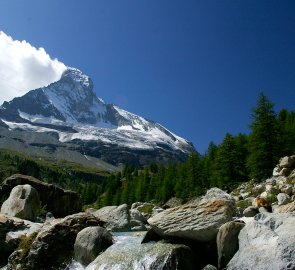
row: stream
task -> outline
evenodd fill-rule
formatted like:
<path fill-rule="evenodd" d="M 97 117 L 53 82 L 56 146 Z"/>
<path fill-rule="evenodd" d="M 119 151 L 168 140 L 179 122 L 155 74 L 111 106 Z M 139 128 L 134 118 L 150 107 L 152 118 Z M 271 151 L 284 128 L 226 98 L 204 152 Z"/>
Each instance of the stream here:
<path fill-rule="evenodd" d="M 80 263 L 73 261 L 63 270 L 143 270 L 182 269 L 195 269 L 192 267 L 194 258 L 190 249 L 184 245 L 167 243 L 163 241 L 141 244 L 142 238 L 145 232 L 127 232 L 123 233 L 113 233 L 114 244 L 101 254 L 92 262 L 87 267 L 83 267 Z"/>

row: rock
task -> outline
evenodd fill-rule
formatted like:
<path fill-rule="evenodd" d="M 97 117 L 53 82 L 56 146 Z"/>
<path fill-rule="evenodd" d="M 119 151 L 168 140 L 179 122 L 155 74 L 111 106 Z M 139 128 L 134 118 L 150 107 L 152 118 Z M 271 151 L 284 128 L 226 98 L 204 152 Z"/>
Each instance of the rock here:
<path fill-rule="evenodd" d="M 0 264 L 7 261 L 8 256 L 16 249 L 22 237 L 33 234 L 33 233 L 38 232 L 41 228 L 43 224 L 35 223 L 31 222 L 27 220 L 23 220 L 18 218 L 0 214 Z"/>
<path fill-rule="evenodd" d="M 4 214 L 15 217 L 28 220 L 35 220 L 39 212 L 40 208 L 40 202 L 38 193 L 31 185 L 25 184 L 27 185 L 19 185 L 14 187 L 11 192 L 9 197 L 3 204 L 1 208 L 1 213 Z"/>
<path fill-rule="evenodd" d="M 76 192 L 62 189 L 54 185 L 43 182 L 33 177 L 19 174 L 15 174 L 4 180 L 0 186 L 0 196 L 8 196 L 13 188 L 18 185 L 23 185 L 28 184 L 37 190 L 39 195 L 42 207 L 46 206 L 46 210 L 52 213 L 56 218 L 63 217 L 82 211 L 82 200 L 79 194 Z"/>
<path fill-rule="evenodd" d="M 59 220 L 55 220 L 50 223 L 44 225 L 28 249 L 26 257 L 21 256 L 19 259 L 21 263 L 25 265 L 27 270 L 44 269 L 53 269 L 57 268 L 72 258 L 75 240 L 78 232 L 87 227 L 92 226 L 97 226 L 102 225 L 102 222 L 92 215 L 88 213 L 78 213 Z M 9 270 L 15 268 L 7 268 Z"/>
<path fill-rule="evenodd" d="M 287 195 L 291 196 L 293 192 L 293 188 L 292 185 L 283 185 L 285 186 L 281 187 L 281 191 L 282 193 L 286 193 Z"/>
<path fill-rule="evenodd" d="M 147 231 L 148 230 L 146 226 L 144 225 L 140 225 L 136 226 L 133 226 L 131 229 L 131 231 L 136 232 L 140 232 Z"/>
<path fill-rule="evenodd" d="M 163 237 L 163 238 L 172 237 L 182 238 L 199 241 L 208 241 L 212 240 L 216 237 L 219 227 L 226 222 L 231 220 L 236 211 L 234 199 L 228 194 L 217 188 L 211 188 L 199 203 L 190 203 L 174 208 L 168 209 L 156 215 L 148 220 L 148 222 L 156 233 Z"/>
<path fill-rule="evenodd" d="M 258 270 L 281 269 L 295 269 L 295 236 L 294 232 L 295 222 L 295 214 L 290 213 L 286 214 L 272 214 L 268 213 L 266 214 L 260 214 L 256 215 L 255 220 L 251 221 L 240 231 L 239 238 L 239 250 L 232 259 L 227 266 L 226 270 L 240 270 L 253 269 Z"/>
<path fill-rule="evenodd" d="M 271 212 L 272 208 L 272 206 L 270 210 L 268 207 L 268 209 L 264 207 L 259 207 L 258 210 L 259 213 L 266 213 Z"/>
<path fill-rule="evenodd" d="M 112 269 L 129 270 L 134 269 L 157 270 L 195 270 L 195 257 L 192 252 L 191 249 L 184 245 L 156 242 L 158 243 L 149 243 L 140 245 L 130 244 L 113 245 L 95 259 L 85 270 L 100 269 Z"/>
<path fill-rule="evenodd" d="M 291 157 L 286 156 L 284 157 L 280 160 L 279 166 L 282 168 L 290 168 L 294 166 L 295 164 L 295 156 L 289 156 Z"/>
<path fill-rule="evenodd" d="M 164 209 L 160 207 L 156 207 L 158 206 L 154 207 L 152 210 L 152 213 L 150 217 L 151 217 L 164 211 Z"/>
<path fill-rule="evenodd" d="M 290 202 L 290 196 L 284 193 L 279 193 L 277 196 L 278 203 L 279 207 L 280 205 L 284 205 Z"/>
<path fill-rule="evenodd" d="M 155 208 L 155 205 L 151 203 L 149 203 L 143 202 L 145 203 L 139 202 L 137 202 L 132 204 L 131 209 L 136 209 L 147 219 L 151 217 L 153 213 L 153 209 Z"/>
<path fill-rule="evenodd" d="M 218 269 L 214 266 L 209 264 L 205 266 L 202 270 L 216 270 Z"/>
<path fill-rule="evenodd" d="M 164 209 L 173 208 L 179 206 L 183 203 L 182 199 L 174 197 L 172 198 L 171 198 L 161 207 Z"/>
<path fill-rule="evenodd" d="M 122 204 L 124 205 L 116 206 L 107 206 L 100 209 L 92 213 L 95 216 L 104 222 L 105 222 L 105 226 L 108 230 L 115 231 L 130 231 L 131 229 L 130 218 L 129 209 L 127 204 Z"/>
<path fill-rule="evenodd" d="M 148 230 L 144 236 L 141 242 L 142 243 L 147 243 L 153 241 L 155 241 L 156 242 L 161 240 L 162 239 L 152 228 Z"/>
<path fill-rule="evenodd" d="M 292 202 L 285 205 L 282 205 L 278 207 L 277 206 L 276 213 L 284 213 L 295 212 L 295 201 Z"/>
<path fill-rule="evenodd" d="M 238 238 L 240 231 L 245 225 L 245 223 L 241 221 L 231 221 L 222 225 L 219 230 L 217 235 L 217 239 L 218 261 L 218 268 L 220 269 L 226 266 L 231 259 L 239 249 Z"/>
<path fill-rule="evenodd" d="M 258 211 L 257 207 L 251 206 L 247 207 L 243 212 L 243 216 L 248 217 L 254 217 L 258 212 Z"/>
<path fill-rule="evenodd" d="M 130 212 L 130 218 L 131 226 L 137 226 L 146 224 L 147 222 L 146 218 L 136 209 L 131 209 Z"/>
<path fill-rule="evenodd" d="M 105 229 L 101 227 L 96 226 L 94 227 L 88 227 L 80 231 L 77 235 L 74 246 L 74 259 L 84 265 L 88 265 L 90 263 L 103 251 L 113 244 L 112 235 Z"/>
<path fill-rule="evenodd" d="M 265 187 L 265 191 L 269 194 L 278 194 L 278 190 L 271 184 L 267 184 Z"/>

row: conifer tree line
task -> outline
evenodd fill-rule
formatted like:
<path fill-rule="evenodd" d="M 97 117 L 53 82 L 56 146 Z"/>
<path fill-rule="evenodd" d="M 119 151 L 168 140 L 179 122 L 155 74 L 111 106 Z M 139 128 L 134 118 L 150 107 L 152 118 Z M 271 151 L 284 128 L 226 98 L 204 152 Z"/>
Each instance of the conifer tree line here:
<path fill-rule="evenodd" d="M 192 153 L 185 163 L 176 164 L 160 165 L 153 163 L 143 169 L 135 168 L 126 164 L 123 171 L 106 178 L 99 190 L 97 201 L 98 206 L 113 205 L 118 205 L 124 203 L 131 204 L 137 201 L 147 201 L 164 202 L 172 197 L 176 197 L 186 200 L 203 194 L 205 190 L 211 187 L 218 187 L 229 191 L 236 187 L 239 183 L 254 179 L 258 181 L 265 179 L 271 175 L 274 167 L 282 156 L 295 154 L 295 111 L 282 110 L 276 114 L 274 110 L 274 104 L 261 92 L 257 104 L 252 113 L 252 117 L 249 135 L 242 134 L 234 135 L 227 133 L 222 141 L 218 146 L 211 141 L 205 154 Z"/>

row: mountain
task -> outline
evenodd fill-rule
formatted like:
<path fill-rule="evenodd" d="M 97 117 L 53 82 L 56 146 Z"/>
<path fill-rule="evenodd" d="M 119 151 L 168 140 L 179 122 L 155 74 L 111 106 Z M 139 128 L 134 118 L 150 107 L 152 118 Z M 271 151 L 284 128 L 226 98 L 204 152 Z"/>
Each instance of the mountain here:
<path fill-rule="evenodd" d="M 171 132 L 158 123 L 126 111 L 112 104 L 107 104 L 95 95 L 92 79 L 76 68 L 68 68 L 62 75 L 60 80 L 45 87 L 33 90 L 21 97 L 15 98 L 9 102 L 4 102 L 0 108 L 0 148 L 9 148 L 38 156 L 49 156 L 72 161 L 91 166 L 105 167 L 111 170 L 122 164 L 128 163 L 136 165 L 144 165 L 154 161 L 158 162 L 181 161 L 187 158 L 189 154 L 195 150 L 192 144 Z"/>

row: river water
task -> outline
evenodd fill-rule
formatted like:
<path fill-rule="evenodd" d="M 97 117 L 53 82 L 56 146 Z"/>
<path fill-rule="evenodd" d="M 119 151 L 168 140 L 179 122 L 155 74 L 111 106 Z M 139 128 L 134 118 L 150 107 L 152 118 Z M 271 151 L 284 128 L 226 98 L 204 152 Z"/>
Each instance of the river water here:
<path fill-rule="evenodd" d="M 125 251 L 129 249 L 130 248 L 134 249 L 136 247 L 137 249 L 141 249 L 141 242 L 142 238 L 145 233 L 145 232 L 122 232 L 118 233 L 113 233 L 114 244 L 106 250 L 110 253 L 113 253 L 118 251 Z M 106 265 L 96 266 L 92 264 L 91 263 L 88 267 L 84 267 L 79 263 L 73 260 L 64 270 L 107 270 L 105 269 L 112 270 L 119 270 L 121 269 L 120 265 L 115 265 L 111 267 L 113 268 L 106 268 Z"/>

